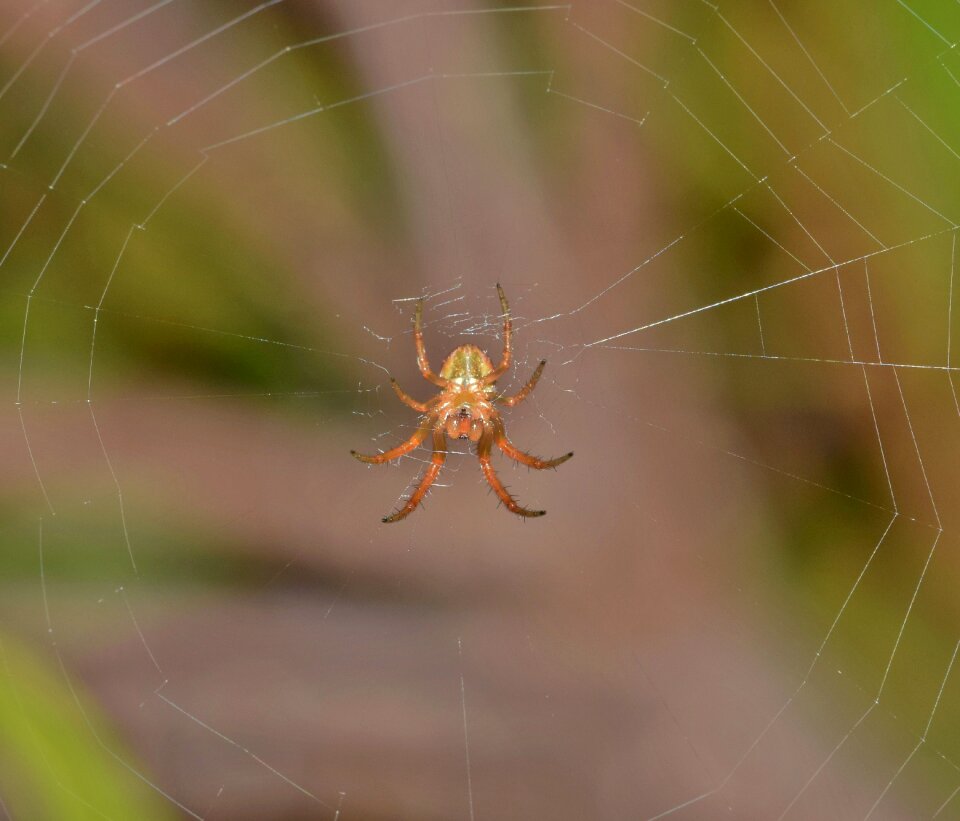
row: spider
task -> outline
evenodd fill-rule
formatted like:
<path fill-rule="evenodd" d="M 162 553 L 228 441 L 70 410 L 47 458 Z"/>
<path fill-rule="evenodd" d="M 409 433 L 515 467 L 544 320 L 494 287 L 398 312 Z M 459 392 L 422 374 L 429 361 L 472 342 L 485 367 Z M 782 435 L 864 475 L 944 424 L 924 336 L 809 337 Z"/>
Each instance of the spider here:
<path fill-rule="evenodd" d="M 406 394 L 391 376 L 391 385 L 401 401 L 423 415 L 416 431 L 407 441 L 385 452 L 372 456 L 350 451 L 354 457 L 367 464 L 382 464 L 415 450 L 432 431 L 433 451 L 430 465 L 416 488 L 398 511 L 382 519 L 384 523 L 396 522 L 406 517 L 416 508 L 438 476 L 447 454 L 445 437 L 464 439 L 477 443 L 476 451 L 484 477 L 508 510 L 522 517 L 538 517 L 546 514 L 545 510 L 529 510 L 519 505 L 497 477 L 490 460 L 494 443 L 513 460 L 539 470 L 555 467 L 573 457 L 573 451 L 555 459 L 544 460 L 517 449 L 506 436 L 504 423 L 494 403 L 514 407 L 534 390 L 547 361 L 541 361 L 530 379 L 516 395 L 506 396 L 496 390 L 495 382 L 506 373 L 512 362 L 511 338 L 512 327 L 508 304 L 502 288 L 496 284 L 504 320 L 504 349 L 500 364 L 495 369 L 488 355 L 474 344 L 459 346 L 444 361 L 439 376 L 431 370 L 425 349 L 422 330 L 423 299 L 418 300 L 413 320 L 413 330 L 419 370 L 425 379 L 441 388 L 441 392 L 423 404 Z"/>

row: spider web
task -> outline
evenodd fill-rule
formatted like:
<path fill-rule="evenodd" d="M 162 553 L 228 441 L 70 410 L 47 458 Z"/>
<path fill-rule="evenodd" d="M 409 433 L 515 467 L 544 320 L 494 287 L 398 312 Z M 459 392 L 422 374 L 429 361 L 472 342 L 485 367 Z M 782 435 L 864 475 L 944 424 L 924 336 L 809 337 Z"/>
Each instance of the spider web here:
<path fill-rule="evenodd" d="M 7 484 L 0 659 L 0 817 L 191 818 L 941 818 L 960 817 L 956 482 L 960 414 L 953 353 L 956 246 L 960 5 L 942 2 L 824 3 L 603 0 L 588 5 L 347 2 L 37 1 L 0 9 L 0 158 Z M 515 392 L 544 357 L 549 364 L 533 395 L 503 416 L 512 441 L 538 455 L 578 454 L 555 472 L 526 472 L 499 458 L 496 469 L 521 500 L 549 513 L 526 524 L 497 506 L 468 447 L 456 442 L 425 507 L 400 524 L 379 524 L 430 457 L 421 449 L 389 467 L 363 469 L 347 452 L 385 450 L 412 434 L 418 420 L 389 390 L 389 375 L 420 401 L 434 391 L 417 373 L 409 322 L 416 299 L 426 297 L 425 337 L 433 365 L 465 341 L 499 355 L 502 323 L 494 282 L 503 283 L 515 322 L 515 365 L 500 386 Z"/>

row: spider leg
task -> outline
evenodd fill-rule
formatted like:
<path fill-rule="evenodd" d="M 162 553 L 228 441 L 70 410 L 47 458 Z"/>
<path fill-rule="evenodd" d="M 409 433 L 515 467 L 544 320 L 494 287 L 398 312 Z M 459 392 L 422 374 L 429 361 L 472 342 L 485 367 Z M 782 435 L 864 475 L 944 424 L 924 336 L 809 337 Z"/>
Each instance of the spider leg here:
<path fill-rule="evenodd" d="M 390 523 L 398 521 L 404 518 L 414 510 L 426 494 L 436 479 L 444 463 L 447 451 L 444 431 L 440 429 L 433 429 L 433 454 L 431 458 L 431 463 L 417 487 L 400 510 L 382 519 L 382 523 Z"/>
<path fill-rule="evenodd" d="M 401 401 L 410 407 L 422 413 L 425 413 L 429 410 L 427 404 L 419 402 L 411 397 L 403 391 L 396 380 L 391 377 L 391 385 Z"/>
<path fill-rule="evenodd" d="M 448 381 L 436 375 L 431 369 L 426 353 L 422 330 L 423 299 L 422 298 L 417 301 L 413 323 L 414 329 L 414 338 L 417 355 L 418 366 L 424 378 L 436 385 L 444 387 Z"/>
<path fill-rule="evenodd" d="M 411 437 L 401 444 L 385 452 L 375 455 L 367 455 L 361 454 L 352 449 L 350 454 L 360 461 L 369 464 L 381 464 L 398 458 L 412 451 L 423 441 L 435 422 L 432 416 L 428 415 Z"/>
<path fill-rule="evenodd" d="M 510 458 L 520 463 L 538 470 L 553 468 L 563 463 L 573 456 L 573 451 L 560 457 L 545 460 L 520 450 L 513 445 L 506 435 L 502 420 L 496 419 L 494 423 L 494 440 L 498 447 Z"/>
<path fill-rule="evenodd" d="M 503 485 L 497 476 L 490 461 L 490 453 L 494 435 L 492 429 L 487 427 L 478 443 L 477 453 L 483 473 L 488 483 L 503 503 L 511 512 L 524 517 L 537 517 L 545 515 L 546 511 L 542 510 L 536 511 L 527 509 L 520 506 Z"/>
<path fill-rule="evenodd" d="M 512 407 L 523 401 L 534 389 L 542 373 L 547 360 L 542 360 L 534 372 L 531 378 L 517 394 L 513 396 L 500 396 L 496 397 L 495 401 L 508 406 Z"/>
<path fill-rule="evenodd" d="M 512 323 L 508 303 L 502 288 L 498 282 L 496 286 L 499 297 L 502 313 L 504 317 L 503 344 L 504 344 L 503 355 L 500 364 L 480 381 L 483 386 L 492 384 L 509 369 L 512 361 Z"/>

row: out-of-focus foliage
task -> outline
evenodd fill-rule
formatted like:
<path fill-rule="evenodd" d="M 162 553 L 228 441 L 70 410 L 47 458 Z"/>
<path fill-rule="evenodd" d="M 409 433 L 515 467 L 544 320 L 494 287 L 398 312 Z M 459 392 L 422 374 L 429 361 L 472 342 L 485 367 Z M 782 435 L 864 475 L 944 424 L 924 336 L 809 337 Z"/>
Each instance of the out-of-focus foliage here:
<path fill-rule="evenodd" d="M 141 779 L 135 759 L 100 717 L 99 711 L 78 685 L 75 690 L 67 686 L 53 652 L 49 652 L 43 662 L 37 653 L 31 653 L 7 636 L 0 642 L 0 794 L 6 814 L 12 818 L 47 819 L 101 819 L 105 817 L 154 821 L 166 821 L 175 817 L 166 801 Z"/>

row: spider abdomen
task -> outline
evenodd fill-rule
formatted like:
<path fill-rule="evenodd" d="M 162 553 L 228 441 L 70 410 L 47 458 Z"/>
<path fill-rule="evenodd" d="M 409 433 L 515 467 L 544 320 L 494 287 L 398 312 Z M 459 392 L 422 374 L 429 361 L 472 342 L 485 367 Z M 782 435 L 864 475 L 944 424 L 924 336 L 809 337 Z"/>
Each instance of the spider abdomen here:
<path fill-rule="evenodd" d="M 474 345 L 468 344 L 456 348 L 446 359 L 441 367 L 440 376 L 445 379 L 465 384 L 482 379 L 494 370 L 493 366 L 488 356 L 481 349 Z"/>

